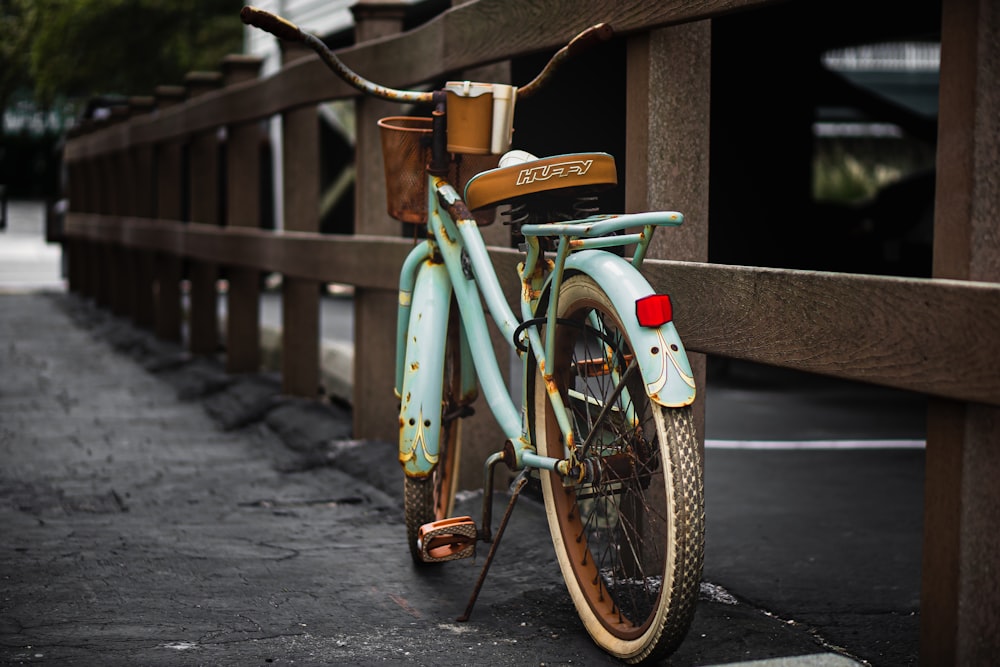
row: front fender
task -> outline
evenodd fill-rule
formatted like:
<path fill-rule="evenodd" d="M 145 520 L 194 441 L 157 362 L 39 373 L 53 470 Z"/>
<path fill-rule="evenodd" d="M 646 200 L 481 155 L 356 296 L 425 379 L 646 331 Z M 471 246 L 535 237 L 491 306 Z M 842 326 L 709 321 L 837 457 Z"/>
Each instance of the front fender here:
<path fill-rule="evenodd" d="M 600 250 L 583 250 L 568 255 L 565 266 L 567 273 L 582 273 L 592 278 L 619 308 L 618 315 L 631 340 L 647 393 L 653 401 L 666 407 L 679 407 L 691 404 L 695 400 L 696 390 L 692 370 L 681 340 L 671 321 L 656 328 L 640 327 L 635 310 L 636 300 L 655 293 L 648 282 L 629 262 L 611 253 Z"/>
<path fill-rule="evenodd" d="M 403 360 L 401 402 L 399 424 L 399 460 L 407 477 L 427 477 L 437 462 L 440 449 L 439 439 L 441 430 L 444 357 L 452 289 L 445 266 L 426 260 L 417 276 L 405 341 L 405 351 Z"/>

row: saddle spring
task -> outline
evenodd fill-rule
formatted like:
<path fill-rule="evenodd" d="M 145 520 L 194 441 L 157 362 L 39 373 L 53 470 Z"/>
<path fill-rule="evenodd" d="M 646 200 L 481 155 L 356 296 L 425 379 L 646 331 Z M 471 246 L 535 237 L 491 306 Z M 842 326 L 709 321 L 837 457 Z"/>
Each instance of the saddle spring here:
<path fill-rule="evenodd" d="M 581 219 L 600 214 L 600 208 L 597 195 L 590 196 L 579 196 L 574 199 L 573 204 L 573 219 Z"/>
<path fill-rule="evenodd" d="M 510 205 L 509 209 L 501 213 L 501 223 L 510 226 L 514 234 L 519 236 L 521 226 L 525 224 L 543 224 L 549 222 L 561 222 L 589 217 L 600 213 L 598 197 L 593 195 L 589 196 L 580 195 L 572 199 L 540 196 L 529 197 Z"/>

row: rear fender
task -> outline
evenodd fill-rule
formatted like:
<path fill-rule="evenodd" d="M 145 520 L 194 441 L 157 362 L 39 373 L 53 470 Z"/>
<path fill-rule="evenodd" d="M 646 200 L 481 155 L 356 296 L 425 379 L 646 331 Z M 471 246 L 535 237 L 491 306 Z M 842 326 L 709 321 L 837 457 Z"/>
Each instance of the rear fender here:
<path fill-rule="evenodd" d="M 692 370 L 681 340 L 672 321 L 655 328 L 641 326 L 638 321 L 634 304 L 639 299 L 655 293 L 648 282 L 629 262 L 611 253 L 600 250 L 582 250 L 569 255 L 565 265 L 566 275 L 581 273 L 591 277 L 620 309 L 618 314 L 631 340 L 647 394 L 655 402 L 665 407 L 679 407 L 689 405 L 695 400 L 696 390 Z"/>

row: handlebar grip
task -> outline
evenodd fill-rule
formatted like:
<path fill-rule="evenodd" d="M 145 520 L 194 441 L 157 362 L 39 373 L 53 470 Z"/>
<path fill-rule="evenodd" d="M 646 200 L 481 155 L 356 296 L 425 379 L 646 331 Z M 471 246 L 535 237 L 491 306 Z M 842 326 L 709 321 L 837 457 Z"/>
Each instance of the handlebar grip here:
<path fill-rule="evenodd" d="M 591 48 L 614 37 L 615 32 L 609 23 L 600 23 L 591 26 L 569 41 L 567 45 L 558 50 L 541 72 L 525 86 L 517 89 L 517 99 L 522 100 L 532 97 L 540 90 L 545 87 L 546 83 L 552 78 L 552 74 L 565 62 Z"/>
<path fill-rule="evenodd" d="M 577 55 L 603 42 L 610 40 L 614 35 L 614 31 L 611 25 L 605 22 L 593 25 L 577 35 L 566 46 L 567 56 L 572 57 Z"/>
<path fill-rule="evenodd" d="M 535 95 L 538 90 L 542 89 L 551 78 L 553 73 L 566 61 L 595 46 L 600 43 L 611 39 L 614 35 L 614 31 L 611 25 L 607 23 L 601 23 L 592 26 L 583 31 L 573 38 L 568 44 L 557 51 L 539 74 L 526 85 L 518 89 L 518 100 L 527 99 Z"/>
<path fill-rule="evenodd" d="M 240 16 L 243 23 L 259 28 L 283 40 L 291 42 L 304 42 L 304 34 L 298 26 L 278 16 L 252 6 L 244 6 L 240 12 Z"/>

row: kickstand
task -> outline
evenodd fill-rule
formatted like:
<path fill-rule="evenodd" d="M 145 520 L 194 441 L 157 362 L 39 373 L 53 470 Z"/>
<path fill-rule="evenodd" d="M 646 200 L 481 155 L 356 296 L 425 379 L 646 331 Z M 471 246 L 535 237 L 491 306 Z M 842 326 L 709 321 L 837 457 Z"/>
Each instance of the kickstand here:
<path fill-rule="evenodd" d="M 463 615 L 457 618 L 457 622 L 468 622 L 490 567 L 520 492 L 527 483 L 527 468 L 518 477 L 514 485 L 511 498 L 493 541 L 482 570 L 479 577 L 465 611 Z"/>

